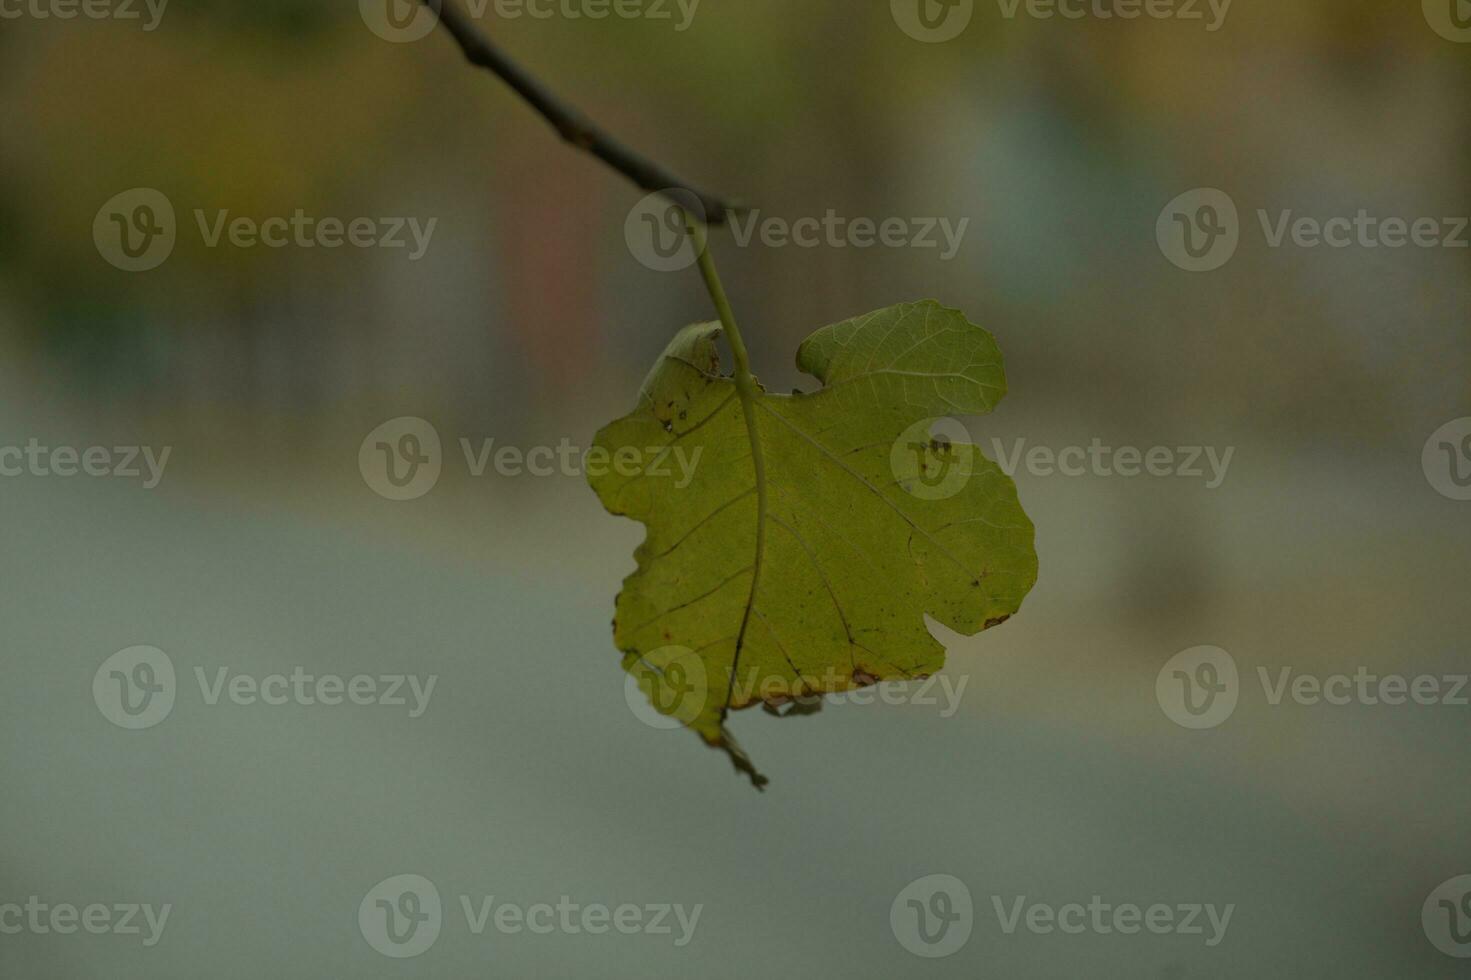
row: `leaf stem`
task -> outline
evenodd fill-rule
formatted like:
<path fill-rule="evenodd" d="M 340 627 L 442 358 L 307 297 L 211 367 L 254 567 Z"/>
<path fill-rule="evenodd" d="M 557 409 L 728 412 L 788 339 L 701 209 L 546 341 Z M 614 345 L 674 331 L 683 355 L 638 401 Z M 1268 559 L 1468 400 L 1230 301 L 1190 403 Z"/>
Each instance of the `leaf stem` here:
<path fill-rule="evenodd" d="M 756 382 L 750 367 L 748 352 L 735 319 L 734 313 L 709 250 L 708 233 L 707 228 L 686 209 L 682 211 L 697 254 L 699 268 L 732 350 L 736 368 L 735 379 L 739 388 L 744 381 L 756 388 Z"/>

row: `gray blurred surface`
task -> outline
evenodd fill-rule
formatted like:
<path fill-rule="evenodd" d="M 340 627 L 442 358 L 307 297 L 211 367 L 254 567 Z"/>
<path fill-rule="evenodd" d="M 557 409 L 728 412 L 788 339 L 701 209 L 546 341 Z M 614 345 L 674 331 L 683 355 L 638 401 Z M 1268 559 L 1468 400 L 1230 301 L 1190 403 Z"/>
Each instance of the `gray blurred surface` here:
<path fill-rule="evenodd" d="M 626 707 L 606 621 L 637 530 L 605 516 L 575 479 L 550 480 L 536 506 L 487 485 L 394 505 L 363 486 L 349 445 L 312 484 L 221 494 L 190 480 L 191 445 L 177 445 L 171 477 L 154 493 L 98 480 L 10 480 L 4 485 L 7 683 L 1 691 L 5 897 L 36 894 L 52 902 L 141 901 L 174 905 L 162 942 L 150 950 L 122 936 L 6 936 L 0 943 L 0 972 L 12 977 L 505 976 L 809 976 L 1458 976 L 1459 966 L 1427 945 L 1418 912 L 1428 890 L 1463 867 L 1468 783 L 1461 777 L 1466 708 L 1274 708 L 1247 692 L 1235 717 L 1215 731 L 1187 732 L 1168 721 L 1154 700 L 1154 672 L 1176 650 L 1208 641 L 1232 649 L 1246 672 L 1258 663 L 1337 671 L 1361 662 L 1404 671 L 1465 669 L 1455 643 L 1469 623 L 1457 589 L 1418 562 L 1457 561 L 1465 534 L 1413 472 L 1382 487 L 1344 486 L 1333 497 L 1347 521 L 1369 520 L 1386 541 L 1427 542 L 1415 560 L 1384 547 L 1347 555 L 1275 501 L 1285 475 L 1250 475 L 1193 503 L 1219 525 L 1221 555 L 1207 610 L 1194 617 L 1120 616 L 1110 582 L 1132 534 L 1168 538 L 1169 528 L 1108 528 L 1115 489 L 1022 479 L 1022 494 L 1038 524 L 1044 577 L 1019 618 L 953 650 L 946 674 L 970 678 L 962 710 L 949 720 L 922 705 L 830 708 L 809 719 L 740 715 L 735 730 L 775 782 L 759 796 L 691 735 L 645 728 Z M 470 935 L 457 904 L 460 894 L 509 900 L 704 904 L 693 942 L 681 950 L 660 936 Z M 299 666 L 314 672 L 437 674 L 441 681 L 423 718 L 390 707 L 206 705 L 191 674 L 195 666 L 264 674 Z M 990 898 L 1087 902 L 1095 893 L 1116 902 L 1235 904 L 1225 943 L 1207 949 L 1201 937 L 1004 935 Z M 416 960 L 382 959 L 357 933 L 357 904 L 376 882 L 402 872 L 430 877 L 446 900 L 446 926 L 434 948 Z M 975 934 L 960 954 L 933 962 L 910 957 L 890 933 L 888 904 L 909 881 L 934 872 L 962 878 L 977 901 Z M 181 674 L 174 714 L 155 728 L 127 732 L 106 722 L 89 697 L 92 674 L 107 656 L 134 643 L 164 648 Z M 1368 581 L 1373 628 L 1348 637 L 1320 627 L 1312 597 Z M 1305 554 L 1273 553 L 1267 523 L 1293 523 Z M 1389 597 L 1374 577 L 1406 582 Z M 1425 506 L 1394 508 L 1396 493 Z M 1254 543 L 1228 541 L 1255 526 Z"/>

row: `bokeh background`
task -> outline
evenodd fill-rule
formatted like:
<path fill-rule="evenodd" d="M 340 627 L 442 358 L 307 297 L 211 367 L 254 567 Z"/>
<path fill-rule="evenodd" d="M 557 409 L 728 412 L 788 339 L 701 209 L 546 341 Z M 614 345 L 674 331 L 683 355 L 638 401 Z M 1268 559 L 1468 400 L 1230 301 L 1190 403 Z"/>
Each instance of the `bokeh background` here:
<path fill-rule="evenodd" d="M 951 637 L 947 672 L 969 684 L 954 718 L 920 705 L 831 708 L 804 720 L 741 714 L 734 730 L 774 783 L 760 796 L 690 734 L 649 729 L 628 708 L 607 622 L 642 529 L 605 514 L 579 476 L 471 477 L 457 444 L 579 445 L 632 406 L 639 380 L 677 327 L 714 316 L 696 273 L 649 270 L 627 245 L 625 223 L 642 192 L 568 147 L 439 32 L 409 44 L 383 41 L 350 2 L 200 0 L 167 8 L 155 31 L 121 20 L 6 18 L 0 28 L 0 444 L 173 446 L 164 482 L 26 476 L 1 479 L 0 901 L 172 903 L 164 940 L 150 949 L 123 936 L 0 935 L 0 975 L 10 978 L 537 976 L 1456 977 L 1468 969 L 1426 940 L 1420 905 L 1439 882 L 1471 871 L 1466 706 L 1269 705 L 1255 669 L 1416 674 L 1468 670 L 1470 505 L 1435 491 L 1420 458 L 1432 431 L 1471 412 L 1471 249 L 1268 248 L 1255 215 L 1471 215 L 1471 47 L 1439 36 L 1418 4 L 1385 0 L 1236 0 L 1218 31 L 1199 21 L 1007 18 L 987 2 L 952 42 L 913 40 L 879 0 L 703 0 L 691 20 L 482 17 L 483 29 L 609 129 L 678 172 L 776 217 L 968 217 L 964 246 L 951 262 L 929 249 L 740 247 L 723 231 L 713 245 L 762 380 L 777 391 L 800 385 L 792 353 L 816 327 L 900 301 L 936 297 L 990 329 L 1006 354 L 1011 393 L 994 415 L 967 423 L 981 444 L 1235 447 L 1227 481 L 1016 474 L 1043 568 L 1021 616 L 977 639 Z M 695 941 L 681 949 L 661 936 L 469 935 L 456 896 L 704 905 Z M 431 710 L 205 705 L 191 672 L 223 666 L 256 676 L 278 671 L 438 674 Z M 1235 904 L 1227 941 L 1207 949 L 1200 937 L 1003 934 L 990 900 L 1089 901 Z M 235 214 L 438 218 L 426 256 L 385 249 L 205 248 L 193 209 Z M 442 938 L 417 960 L 382 958 L 358 933 L 357 904 L 379 880 L 425 874 L 452 905 Z M 146 732 L 114 728 L 88 695 L 105 658 L 138 643 L 167 650 L 183 679 L 173 716 Z M 1207 643 L 1229 650 L 1243 670 L 1241 705 L 1218 729 L 1183 730 L 1155 702 L 1155 675 L 1174 654 Z M 971 942 L 946 960 L 912 957 L 891 932 L 890 903 L 911 880 L 940 872 L 965 881 L 978 908 Z M 1197 186 L 1224 189 L 1241 209 L 1241 247 L 1222 269 L 1192 275 L 1165 259 L 1154 232 L 1165 203 Z M 357 454 L 367 432 L 398 415 L 430 420 L 445 442 L 444 475 L 429 495 L 392 503 L 366 485 Z M 91 231 L 102 203 L 135 186 L 159 189 L 179 212 L 178 247 L 159 269 L 129 274 L 103 260 Z"/>

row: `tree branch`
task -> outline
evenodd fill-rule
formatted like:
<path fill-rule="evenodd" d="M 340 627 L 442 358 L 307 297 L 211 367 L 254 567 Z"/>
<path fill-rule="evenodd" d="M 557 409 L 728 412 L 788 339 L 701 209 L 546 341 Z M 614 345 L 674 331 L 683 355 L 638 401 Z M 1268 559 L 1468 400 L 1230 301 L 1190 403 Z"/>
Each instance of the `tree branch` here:
<path fill-rule="evenodd" d="M 688 194 L 699 202 L 706 225 L 724 225 L 729 212 L 740 211 L 739 207 L 697 188 L 627 147 L 586 118 L 494 45 L 452 0 L 422 0 L 460 47 L 469 62 L 492 72 L 551 124 L 565 141 L 593 155 L 645 191 L 661 193 L 682 207 L 689 207 Z"/>

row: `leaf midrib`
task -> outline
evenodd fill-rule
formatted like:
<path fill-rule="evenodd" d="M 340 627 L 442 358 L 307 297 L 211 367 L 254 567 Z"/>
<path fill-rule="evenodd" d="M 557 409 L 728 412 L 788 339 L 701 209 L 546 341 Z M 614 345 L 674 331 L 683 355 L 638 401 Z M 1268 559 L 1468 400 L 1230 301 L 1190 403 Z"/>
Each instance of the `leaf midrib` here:
<path fill-rule="evenodd" d="M 761 579 L 764 562 L 768 500 L 764 453 L 755 409 L 762 394 L 759 383 L 749 372 L 737 372 L 734 379 L 752 450 L 752 459 L 757 496 L 757 530 L 751 587 L 736 640 L 725 699 L 721 711 L 722 725 L 728 715 L 745 640 Z"/>

